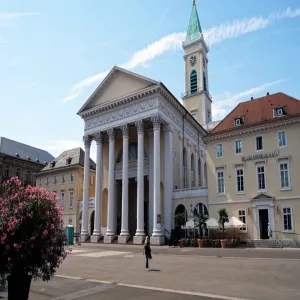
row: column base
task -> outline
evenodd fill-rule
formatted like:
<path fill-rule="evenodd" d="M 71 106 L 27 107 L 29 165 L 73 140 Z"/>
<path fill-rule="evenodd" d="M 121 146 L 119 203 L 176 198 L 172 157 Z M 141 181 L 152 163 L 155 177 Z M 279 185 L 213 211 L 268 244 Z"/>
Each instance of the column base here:
<path fill-rule="evenodd" d="M 151 236 L 150 240 L 150 244 L 152 245 L 156 245 L 160 246 L 158 245 L 162 245 L 166 244 L 164 242 L 164 237 L 162 236 L 156 237 L 158 236 Z"/>
<path fill-rule="evenodd" d="M 105 244 L 109 244 L 112 243 L 116 236 L 115 235 L 111 236 L 107 236 L 107 234 L 104 238 L 104 242 Z"/>
<path fill-rule="evenodd" d="M 80 240 L 81 242 L 85 242 L 89 239 L 90 235 L 87 233 L 82 233 L 80 236 Z"/>
<path fill-rule="evenodd" d="M 95 243 L 99 242 L 102 236 L 100 235 L 102 234 L 98 234 L 94 235 L 94 233 L 91 237 L 91 242 Z"/>
<path fill-rule="evenodd" d="M 130 236 L 128 235 L 121 235 L 119 236 L 118 237 L 118 243 L 121 244 L 126 244 L 127 242 L 130 238 Z"/>
<path fill-rule="evenodd" d="M 133 244 L 137 244 L 139 245 L 143 244 L 143 243 L 145 239 L 145 235 L 142 236 L 138 235 L 139 236 L 134 236 L 133 239 Z"/>

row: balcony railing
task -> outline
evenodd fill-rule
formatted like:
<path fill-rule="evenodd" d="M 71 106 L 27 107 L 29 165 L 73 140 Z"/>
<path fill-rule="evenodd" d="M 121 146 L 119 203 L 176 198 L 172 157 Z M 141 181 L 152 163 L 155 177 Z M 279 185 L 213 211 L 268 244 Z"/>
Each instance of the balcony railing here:
<path fill-rule="evenodd" d="M 173 190 L 173 199 L 189 198 L 202 197 L 208 196 L 208 191 L 207 187 L 195 187 L 193 188 L 189 188 Z"/>
<path fill-rule="evenodd" d="M 190 91 L 192 90 L 186 91 L 187 92 L 181 94 L 182 99 L 183 99 L 199 94 L 203 92 L 206 93 L 209 98 L 212 99 L 212 98 L 209 92 L 208 91 L 201 88 L 197 88 L 196 90 Z"/>

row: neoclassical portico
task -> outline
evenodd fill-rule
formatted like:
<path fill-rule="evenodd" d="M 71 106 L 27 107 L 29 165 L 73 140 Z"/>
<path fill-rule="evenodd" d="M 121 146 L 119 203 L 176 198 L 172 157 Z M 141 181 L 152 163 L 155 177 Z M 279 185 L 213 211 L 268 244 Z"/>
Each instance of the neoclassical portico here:
<path fill-rule="evenodd" d="M 206 149 L 201 140 L 201 136 L 205 134 L 204 130 L 166 88 L 163 84 L 122 69 L 115 66 L 78 113 L 85 120 L 85 134 L 83 138 L 85 150 L 83 214 L 81 236 L 83 241 L 88 238 L 88 206 L 89 164 L 91 143 L 95 140 L 97 152 L 95 212 L 94 231 L 90 240 L 97 242 L 103 234 L 101 230 L 101 215 L 102 190 L 107 187 L 107 226 L 104 238 L 104 243 L 110 243 L 118 236 L 118 243 L 126 243 L 133 234 L 133 242 L 139 244 L 143 242 L 145 235 L 145 204 L 147 199 L 148 234 L 150 235 L 152 244 L 163 244 L 164 230 L 171 231 L 172 227 L 172 200 L 174 186 L 181 186 L 181 182 L 174 183 L 174 173 L 184 173 L 182 164 L 178 164 L 179 170 L 173 170 L 176 163 L 174 145 L 174 138 L 179 139 L 180 134 L 184 136 L 184 140 L 188 141 L 188 152 L 190 157 L 193 151 L 194 166 L 188 159 L 188 169 L 193 171 L 188 172 L 188 187 L 199 187 L 199 180 L 197 156 Z M 116 184 L 120 171 L 116 169 L 116 158 L 121 146 L 122 151 L 121 170 L 121 230 L 117 233 L 117 205 Z M 135 170 L 132 175 L 129 157 L 129 145 L 131 141 L 137 141 L 137 160 L 133 168 Z M 134 233 L 130 232 L 129 225 L 129 203 L 136 200 L 136 210 L 133 214 L 136 219 L 136 229 Z M 136 182 L 136 199 L 129 198 L 129 180 L 133 175 Z M 185 142 L 180 142 L 179 158 L 181 157 Z M 145 180 L 148 180 L 149 194 L 145 195 Z"/>

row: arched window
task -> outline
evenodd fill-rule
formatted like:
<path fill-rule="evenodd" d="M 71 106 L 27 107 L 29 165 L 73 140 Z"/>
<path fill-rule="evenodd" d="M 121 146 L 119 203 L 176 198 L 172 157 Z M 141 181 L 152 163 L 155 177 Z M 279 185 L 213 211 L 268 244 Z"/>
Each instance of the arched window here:
<path fill-rule="evenodd" d="M 138 149 L 137 151 L 138 145 L 136 142 L 130 142 L 128 148 L 128 158 L 129 162 L 133 161 L 137 161 L 137 155 Z M 116 163 L 120 163 L 122 162 L 123 152 L 123 148 L 122 148 L 119 153 L 117 157 Z M 147 154 L 145 148 L 144 151 L 144 159 L 147 159 Z"/>
<path fill-rule="evenodd" d="M 203 72 L 203 88 L 206 92 L 207 88 L 207 85 L 205 72 Z"/>
<path fill-rule="evenodd" d="M 198 162 L 198 180 L 199 180 L 198 184 L 201 188 L 202 185 L 201 172 L 201 160 L 199 157 Z"/>
<path fill-rule="evenodd" d="M 196 93 L 198 88 L 197 83 L 197 74 L 196 70 L 193 70 L 190 75 L 190 86 L 191 94 L 192 94 Z"/>
<path fill-rule="evenodd" d="M 194 155 L 192 152 L 191 157 L 191 177 L 192 177 L 191 179 L 192 183 L 192 187 L 195 187 L 195 171 L 194 173 L 195 169 L 195 164 Z"/>
<path fill-rule="evenodd" d="M 183 151 L 183 163 L 182 161 L 183 165 L 183 188 L 186 188 L 187 184 L 187 163 L 186 148 L 184 148 Z"/>

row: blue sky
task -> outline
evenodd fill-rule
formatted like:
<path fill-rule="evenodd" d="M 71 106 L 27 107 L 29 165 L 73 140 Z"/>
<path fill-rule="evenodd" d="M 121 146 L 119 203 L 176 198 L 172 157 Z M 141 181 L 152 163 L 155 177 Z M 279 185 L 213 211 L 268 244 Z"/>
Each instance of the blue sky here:
<path fill-rule="evenodd" d="M 184 88 L 184 76 L 183 53 L 181 43 L 187 29 L 192 5 L 192 0 L 129 0 L 104 0 L 43 0 L 0 0 L 0 98 L 1 104 L 0 135 L 48 150 L 55 156 L 67 149 L 82 145 L 83 122 L 76 113 L 113 65 L 118 65 L 154 79 L 162 81 L 179 100 Z M 209 85 L 213 100 L 213 118 L 218 119 L 222 117 L 239 102 L 265 94 L 282 91 L 299 99 L 300 65 L 300 3 L 296 0 L 279 0 L 265 1 L 253 0 L 203 1 L 197 0 L 197 8 L 205 39 L 210 46 L 209 59 Z"/>

